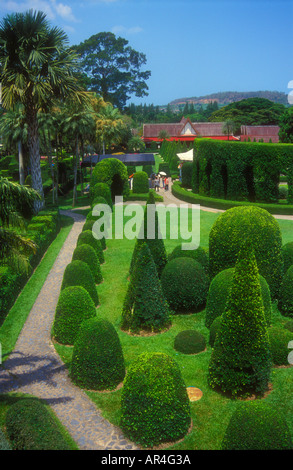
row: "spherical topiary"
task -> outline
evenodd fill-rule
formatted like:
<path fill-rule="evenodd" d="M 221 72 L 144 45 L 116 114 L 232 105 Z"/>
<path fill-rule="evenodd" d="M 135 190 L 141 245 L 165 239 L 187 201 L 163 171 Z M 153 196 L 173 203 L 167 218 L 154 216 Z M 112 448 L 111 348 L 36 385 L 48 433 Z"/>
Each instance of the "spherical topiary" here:
<path fill-rule="evenodd" d="M 148 193 L 149 191 L 149 185 L 148 174 L 143 171 L 139 171 L 133 174 L 133 192 L 138 194 L 143 193 Z"/>
<path fill-rule="evenodd" d="M 175 338 L 174 343 L 174 349 L 185 354 L 196 354 L 205 350 L 206 348 L 206 342 L 204 336 L 196 330 L 184 330 L 178 334 Z"/>
<path fill-rule="evenodd" d="M 287 450 L 292 449 L 292 441 L 289 429 L 285 419 L 281 414 L 279 409 L 275 409 L 269 404 L 265 402 L 251 401 L 250 402 L 242 403 L 237 407 L 231 418 L 222 441 L 221 450 Z"/>
<path fill-rule="evenodd" d="M 92 246 L 87 244 L 83 244 L 78 244 L 73 253 L 72 261 L 79 260 L 86 262 L 90 268 L 94 279 L 96 284 L 101 283 L 103 279 L 100 266 L 99 260 L 97 256 L 96 252 Z"/>
<path fill-rule="evenodd" d="M 244 240 L 251 241 L 256 257 L 259 272 L 266 280 L 269 286 L 272 298 L 276 298 L 278 295 L 283 272 L 282 238 L 279 225 L 275 218 L 264 209 L 258 207 L 246 206 L 242 206 L 229 209 L 219 216 L 215 222 L 210 232 L 209 241 L 209 265 L 210 273 L 212 278 L 222 270 L 235 266 L 238 254 Z"/>
<path fill-rule="evenodd" d="M 217 274 L 213 279 L 209 287 L 207 298 L 205 314 L 206 314 L 205 321 L 205 326 L 209 328 L 215 319 L 222 314 L 225 308 L 231 289 L 232 282 L 235 269 L 233 268 L 228 268 Z M 271 322 L 271 318 L 272 308 L 270 292 L 268 285 L 263 276 L 259 275 L 262 296 L 267 324 L 269 326 Z"/>
<path fill-rule="evenodd" d="M 104 255 L 101 243 L 101 241 L 95 238 L 93 235 L 92 231 L 88 230 L 84 231 L 83 231 L 79 234 L 77 242 L 77 246 L 84 245 L 84 244 L 89 245 L 93 248 L 98 258 L 100 264 L 102 264 L 105 262 Z"/>
<path fill-rule="evenodd" d="M 287 243 L 282 247 L 282 251 L 284 260 L 284 274 L 286 273 L 289 268 L 289 267 L 293 265 L 293 243 L 292 241 Z"/>
<path fill-rule="evenodd" d="M 89 293 L 82 286 L 70 286 L 61 291 L 58 301 L 55 313 L 55 317 L 53 327 L 53 335 L 57 342 L 68 345 L 73 345 L 82 322 L 83 321 L 96 316 L 96 309 L 93 301 Z"/>
<path fill-rule="evenodd" d="M 83 388 L 91 390 L 108 390 L 116 388 L 118 384 L 123 381 L 125 374 L 125 369 L 123 353 L 120 341 L 117 333 L 114 327 L 109 321 L 102 319 L 90 319 L 82 323 L 76 340 L 74 344 L 71 367 L 71 377 L 74 383 Z"/>
<path fill-rule="evenodd" d="M 94 279 L 88 264 L 80 260 L 76 260 L 68 264 L 65 269 L 62 282 L 61 289 L 62 290 L 70 286 L 79 286 L 83 287 L 87 290 L 96 306 L 99 304 L 99 299 L 97 290 Z"/>
<path fill-rule="evenodd" d="M 289 317 L 293 317 L 293 265 L 289 267 L 289 268 L 285 274 L 281 285 L 279 299 L 278 307 L 282 315 Z"/>
<path fill-rule="evenodd" d="M 289 349 L 288 348 L 288 343 L 293 340 L 293 333 L 281 327 L 270 327 L 268 331 L 270 343 L 270 347 L 273 363 L 276 365 L 289 365 L 288 360 Z"/>
<path fill-rule="evenodd" d="M 193 250 L 182 250 L 182 249 L 181 245 L 177 245 L 174 249 L 169 255 L 168 257 L 168 261 L 171 261 L 176 258 L 181 257 L 189 257 L 194 259 L 194 260 L 199 262 L 203 267 L 208 274 L 208 257 L 207 253 L 203 248 L 199 246 L 199 247 Z"/>
<path fill-rule="evenodd" d="M 150 447 L 165 442 L 178 440 L 184 436 L 188 431 L 191 421 L 190 406 L 185 384 L 177 363 L 167 355 L 163 353 L 143 353 L 129 366 L 122 390 L 121 403 L 121 416 L 120 425 L 125 434 L 132 440 L 143 446 Z"/>
<path fill-rule="evenodd" d="M 82 231 L 91 231 L 93 234 L 93 227 L 96 221 L 96 219 L 92 218 L 93 219 L 89 218 L 90 219 L 86 219 L 86 220 L 83 227 Z M 102 247 L 103 250 L 107 249 L 106 248 L 106 238 L 104 237 L 103 236 L 100 240 Z"/>
<path fill-rule="evenodd" d="M 109 186 L 105 183 L 98 183 L 94 185 L 95 186 L 90 185 L 90 193 L 89 191 L 91 205 L 93 206 L 94 205 L 94 201 L 99 197 L 101 197 L 105 199 L 107 204 L 112 208 L 112 204 L 111 191 Z"/>
<path fill-rule="evenodd" d="M 293 320 L 290 320 L 284 324 L 284 327 L 285 329 L 291 331 L 289 332 L 293 332 Z"/>
<path fill-rule="evenodd" d="M 216 317 L 210 326 L 210 330 L 209 343 L 211 347 L 213 347 L 215 342 L 216 336 L 221 326 L 222 320 L 222 316 L 217 316 L 219 317 Z"/>
<path fill-rule="evenodd" d="M 110 187 L 112 200 L 113 200 L 116 195 L 128 196 L 129 192 L 129 188 L 127 168 L 119 159 L 113 158 L 104 159 L 96 164 L 92 174 L 91 181 L 91 186 L 94 187 L 98 183 L 106 183 Z"/>
<path fill-rule="evenodd" d="M 167 263 L 162 273 L 161 282 L 164 295 L 172 310 L 179 312 L 196 312 L 201 310 L 205 305 L 208 289 L 208 278 L 202 266 L 196 261 L 191 258 L 185 257 L 176 258 Z"/>

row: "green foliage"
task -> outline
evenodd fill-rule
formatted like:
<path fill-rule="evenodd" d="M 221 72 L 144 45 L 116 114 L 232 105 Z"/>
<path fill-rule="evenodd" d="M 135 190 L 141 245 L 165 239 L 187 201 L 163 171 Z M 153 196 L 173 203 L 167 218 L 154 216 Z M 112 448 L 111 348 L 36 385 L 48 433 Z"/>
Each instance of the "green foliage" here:
<path fill-rule="evenodd" d="M 184 354 L 196 354 L 205 350 L 206 348 L 206 342 L 204 336 L 196 330 L 185 330 L 178 333 L 174 340 L 174 349 Z"/>
<path fill-rule="evenodd" d="M 223 313 L 231 290 L 232 283 L 234 272 L 234 268 L 228 268 L 218 273 L 213 279 L 210 285 L 207 300 L 205 314 L 206 312 L 205 321 L 205 325 L 208 329 L 215 319 Z M 271 325 L 271 317 L 272 309 L 270 291 L 267 283 L 263 276 L 259 275 L 259 278 L 264 309 L 267 326 Z"/>
<path fill-rule="evenodd" d="M 159 174 L 161 172 L 165 172 L 168 177 L 172 176 L 171 175 L 170 171 L 169 164 L 165 162 L 160 162 L 159 165 L 158 170 Z"/>
<path fill-rule="evenodd" d="M 154 171 L 153 170 L 153 166 L 151 165 L 143 165 L 143 171 L 147 173 L 147 174 L 149 178 Z"/>
<path fill-rule="evenodd" d="M 87 215 L 86 220 L 83 227 L 83 232 L 88 230 L 93 231 L 93 227 L 95 223 L 100 217 L 98 216 L 94 216 L 92 215 L 92 211 L 90 211 Z M 94 200 L 94 205 L 92 206 L 95 206 L 95 204 L 107 204 L 106 200 L 103 198 L 99 197 Z M 102 247 L 103 251 L 104 250 L 106 249 L 106 239 L 104 235 L 100 240 Z M 103 228 L 100 229 L 103 230 Z"/>
<path fill-rule="evenodd" d="M 293 242 L 288 242 L 282 247 L 282 251 L 284 260 L 284 274 L 286 273 L 289 268 L 289 267 L 293 265 Z"/>
<path fill-rule="evenodd" d="M 112 202 L 111 191 L 109 185 L 105 183 L 99 182 L 101 183 L 96 183 L 94 186 L 90 185 L 90 202 L 92 207 L 94 206 L 94 202 L 97 203 L 96 199 L 100 197 L 104 198 L 104 199 L 108 205 L 112 208 Z"/>
<path fill-rule="evenodd" d="M 6 438 L 4 434 L 0 428 L 0 451 L 7 450 L 12 450 L 10 444 Z"/>
<path fill-rule="evenodd" d="M 187 432 L 191 422 L 189 401 L 185 385 L 178 365 L 168 355 L 161 353 L 143 353 L 129 366 L 122 391 L 121 402 L 121 416 L 120 425 L 124 433 L 133 441 L 145 447 L 149 447 L 171 441 L 175 441 L 183 437 Z"/>
<path fill-rule="evenodd" d="M 155 264 L 147 244 L 143 243 L 140 247 L 137 256 L 134 268 L 131 274 L 130 281 L 124 301 L 122 312 L 122 320 L 121 329 L 128 330 L 139 333 L 142 330 L 157 332 L 169 326 L 171 322 L 169 309 L 162 290 Z"/>
<path fill-rule="evenodd" d="M 90 295 L 96 307 L 99 303 L 99 299 L 97 290 L 93 276 L 89 267 L 85 262 L 79 260 L 75 260 L 68 264 L 65 269 L 62 282 L 61 289 L 62 290 L 70 286 L 80 286 L 85 288 Z"/>
<path fill-rule="evenodd" d="M 293 265 L 291 265 L 285 274 L 281 285 L 280 292 L 278 307 L 281 313 L 285 316 L 289 317 L 293 317 Z"/>
<path fill-rule="evenodd" d="M 284 324 L 284 328 L 290 331 L 291 332 L 293 332 L 293 320 L 290 320 Z"/>
<path fill-rule="evenodd" d="M 222 321 L 222 316 L 219 316 L 215 318 L 210 327 L 209 343 L 211 347 L 213 347 L 215 342 L 216 336 L 221 327 Z"/>
<path fill-rule="evenodd" d="M 167 263 L 162 273 L 161 279 L 162 289 L 165 297 L 171 309 L 178 313 L 191 312 L 198 312 L 204 308 L 208 291 L 209 281 L 204 269 L 198 262 L 191 258 L 187 257 L 182 257 L 180 258 L 176 258 Z"/>
<path fill-rule="evenodd" d="M 99 260 L 96 252 L 92 246 L 84 243 L 79 243 L 73 252 L 72 261 L 78 260 L 83 261 L 87 263 L 92 273 L 95 283 L 98 284 L 102 282 L 103 278 L 101 271 Z M 101 251 L 103 254 L 102 248 Z"/>
<path fill-rule="evenodd" d="M 217 334 L 209 366 L 208 381 L 211 387 L 234 396 L 247 396 L 254 393 L 261 396 L 268 388 L 271 364 L 269 342 L 259 279 L 259 274 L 255 256 L 249 243 L 244 245 L 240 252 L 236 265 L 229 299 L 222 317 L 221 327 Z"/>
<path fill-rule="evenodd" d="M 77 246 L 80 246 L 86 244 L 86 245 L 90 245 L 94 250 L 98 258 L 100 264 L 102 264 L 105 262 L 102 244 L 102 241 L 97 239 L 93 236 L 93 232 L 90 230 L 83 230 L 78 237 L 77 244 Z"/>
<path fill-rule="evenodd" d="M 149 191 L 149 185 L 148 174 L 144 171 L 139 171 L 134 174 L 133 179 L 133 192 L 139 194 L 144 193 L 148 193 Z"/>
<path fill-rule="evenodd" d="M 6 430 L 14 450 L 70 450 L 69 444 L 65 440 L 58 427 L 57 423 L 53 418 L 44 404 L 38 400 L 33 398 L 26 398 L 18 401 L 9 407 L 6 416 Z"/>
<path fill-rule="evenodd" d="M 71 377 L 74 383 L 83 388 L 90 390 L 110 390 L 116 388 L 118 384 L 123 381 L 125 374 L 125 369 L 123 353 L 120 341 L 117 333 L 114 327 L 108 320 L 100 319 L 89 319 L 82 323 L 76 340 L 74 344 L 71 366 Z"/>
<path fill-rule="evenodd" d="M 275 326 L 277 327 L 272 327 L 268 329 L 269 338 L 270 344 L 270 349 L 272 357 L 273 363 L 276 365 L 284 365 L 289 366 L 288 359 L 289 350 L 288 347 L 288 343 L 293 340 L 293 333 L 289 331 L 284 328 Z"/>
<path fill-rule="evenodd" d="M 193 167 L 193 163 L 191 162 L 185 162 L 182 166 L 182 187 L 185 188 L 191 189 L 192 187 L 192 179 Z"/>
<path fill-rule="evenodd" d="M 251 241 L 254 249 L 259 271 L 261 275 L 265 278 L 269 286 L 272 298 L 273 299 L 278 296 L 283 270 L 282 241 L 281 233 L 279 225 L 275 218 L 263 209 L 255 207 L 246 206 L 231 208 L 219 216 L 215 222 L 210 232 L 209 239 L 209 260 L 210 274 L 212 278 L 219 272 L 224 269 L 234 266 L 243 240 Z"/>
<path fill-rule="evenodd" d="M 86 320 L 92 317 L 96 317 L 96 309 L 93 301 L 88 292 L 82 286 L 73 286 L 63 289 L 60 293 L 55 313 L 55 317 L 53 327 L 53 336 L 56 341 L 62 344 L 69 345 L 73 345 L 82 321 Z"/>
<path fill-rule="evenodd" d="M 111 195 L 112 201 L 116 195 L 122 195 L 123 197 L 127 197 L 129 193 L 128 175 L 126 166 L 119 160 L 115 158 L 107 158 L 97 163 L 93 171 L 90 185 L 93 187 L 98 183 L 106 183 L 111 190 Z M 118 174 L 118 178 L 122 186 L 115 189 L 114 178 Z"/>
<path fill-rule="evenodd" d="M 280 410 L 275 408 L 266 402 L 254 401 L 240 404 L 236 409 L 231 418 L 225 433 L 221 446 L 221 450 L 292 450 L 292 441 L 289 429 L 285 419 L 280 412 Z"/>
<path fill-rule="evenodd" d="M 181 244 L 180 244 L 173 249 L 172 253 L 170 253 L 168 257 L 168 261 L 172 261 L 174 259 L 178 257 L 189 257 L 200 263 L 207 273 L 208 273 L 208 264 L 209 266 L 208 256 L 207 252 L 201 247 L 199 246 L 198 248 L 194 249 L 186 250 L 182 250 L 182 248 Z"/>

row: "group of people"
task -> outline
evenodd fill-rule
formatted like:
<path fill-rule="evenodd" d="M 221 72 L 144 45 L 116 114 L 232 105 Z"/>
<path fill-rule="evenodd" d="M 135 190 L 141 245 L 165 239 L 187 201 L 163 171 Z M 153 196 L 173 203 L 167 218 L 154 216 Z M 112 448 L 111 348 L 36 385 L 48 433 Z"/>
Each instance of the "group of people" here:
<path fill-rule="evenodd" d="M 150 184 L 150 188 L 156 189 L 154 190 L 157 192 L 159 192 L 161 185 L 161 179 L 162 181 L 162 186 L 165 190 L 166 192 L 169 188 L 169 179 L 167 176 L 163 176 L 158 173 L 157 175 L 153 174 L 149 179 Z"/>

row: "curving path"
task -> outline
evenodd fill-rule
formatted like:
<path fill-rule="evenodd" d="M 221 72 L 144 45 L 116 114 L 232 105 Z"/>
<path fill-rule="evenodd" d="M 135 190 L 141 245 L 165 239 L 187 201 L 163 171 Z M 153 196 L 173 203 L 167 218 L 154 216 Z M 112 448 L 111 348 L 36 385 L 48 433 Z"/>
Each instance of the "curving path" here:
<path fill-rule="evenodd" d="M 102 417 L 100 412 L 84 392 L 73 384 L 69 378 L 67 370 L 54 348 L 50 336 L 64 271 L 67 265 L 71 260 L 73 251 L 82 228 L 85 218 L 79 214 L 69 211 L 60 211 L 64 214 L 74 218 L 74 224 L 46 280 L 21 332 L 13 352 L 5 362 L 0 370 L 0 393 L 17 392 L 30 394 L 45 400 L 51 407 L 59 419 L 67 429 L 81 450 L 126 450 L 139 449 L 136 445 L 124 438 L 120 429 L 115 427 Z"/>

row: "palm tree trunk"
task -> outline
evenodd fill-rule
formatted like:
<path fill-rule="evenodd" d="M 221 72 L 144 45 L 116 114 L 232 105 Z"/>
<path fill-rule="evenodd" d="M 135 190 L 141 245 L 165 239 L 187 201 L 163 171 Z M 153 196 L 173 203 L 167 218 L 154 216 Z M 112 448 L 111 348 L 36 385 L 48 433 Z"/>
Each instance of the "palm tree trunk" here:
<path fill-rule="evenodd" d="M 44 196 L 42 180 L 40 161 L 39 137 L 38 132 L 38 125 L 37 114 L 34 109 L 29 109 L 27 113 L 28 135 L 28 143 L 30 162 L 30 166 L 32 181 L 32 188 L 38 191 L 42 199 L 34 202 L 34 206 L 35 212 L 39 212 L 44 206 Z"/>
<path fill-rule="evenodd" d="M 76 152 L 74 170 L 74 178 L 73 197 L 73 201 L 72 205 L 74 208 L 77 201 L 77 174 L 79 157 L 78 150 L 78 136 L 76 136 Z"/>
<path fill-rule="evenodd" d="M 22 142 L 20 140 L 18 143 L 18 147 L 19 165 L 19 180 L 21 185 L 24 185 L 25 181 L 24 163 L 24 159 Z"/>

